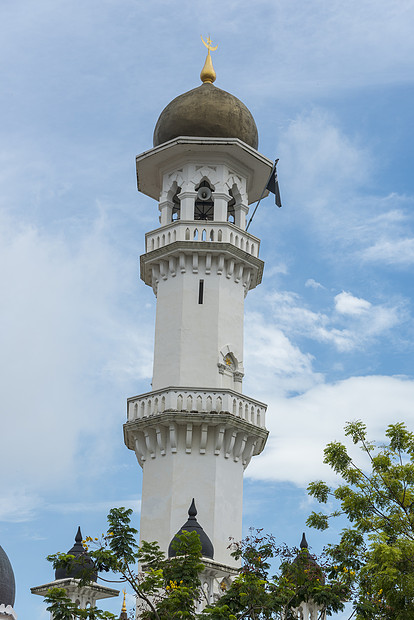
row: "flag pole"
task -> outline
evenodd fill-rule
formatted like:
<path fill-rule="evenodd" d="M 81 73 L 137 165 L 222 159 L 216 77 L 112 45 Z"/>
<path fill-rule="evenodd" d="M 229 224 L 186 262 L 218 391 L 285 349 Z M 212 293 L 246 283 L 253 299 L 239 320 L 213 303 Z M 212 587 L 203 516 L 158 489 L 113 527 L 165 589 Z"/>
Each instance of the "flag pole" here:
<path fill-rule="evenodd" d="M 251 216 L 245 230 L 247 232 L 250 225 L 259 205 L 265 194 L 267 190 L 267 187 L 271 178 L 274 173 L 275 168 L 279 159 L 276 159 L 271 171 L 265 186 L 259 199 Z"/>

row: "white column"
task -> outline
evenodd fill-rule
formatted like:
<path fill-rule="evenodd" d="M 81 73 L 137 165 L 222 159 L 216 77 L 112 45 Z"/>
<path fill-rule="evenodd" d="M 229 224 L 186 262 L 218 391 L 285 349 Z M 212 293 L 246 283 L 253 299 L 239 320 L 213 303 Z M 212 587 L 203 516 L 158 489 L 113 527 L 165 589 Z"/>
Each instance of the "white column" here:
<path fill-rule="evenodd" d="M 214 208 L 214 221 L 227 222 L 227 216 L 228 202 L 230 201 L 231 197 L 227 194 L 223 192 L 213 192 Z"/>
<path fill-rule="evenodd" d="M 246 217 L 249 210 L 249 209 L 247 205 L 242 203 L 239 203 L 235 205 L 235 225 L 244 230 L 245 230 L 246 226 Z"/>
<path fill-rule="evenodd" d="M 177 196 L 180 201 L 180 220 L 194 220 L 194 207 L 196 196 L 196 192 L 192 191 L 183 191 Z"/>
<path fill-rule="evenodd" d="M 166 200 L 164 201 L 159 203 L 159 209 L 161 214 L 160 217 L 160 222 L 161 226 L 165 226 L 172 222 L 173 201 Z"/>

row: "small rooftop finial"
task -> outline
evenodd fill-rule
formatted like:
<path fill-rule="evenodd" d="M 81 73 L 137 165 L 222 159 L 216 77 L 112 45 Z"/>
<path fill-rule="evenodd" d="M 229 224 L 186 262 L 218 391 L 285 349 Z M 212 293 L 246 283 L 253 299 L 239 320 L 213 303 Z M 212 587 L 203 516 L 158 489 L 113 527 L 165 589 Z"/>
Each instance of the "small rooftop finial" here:
<path fill-rule="evenodd" d="M 197 511 L 194 498 L 193 499 L 188 511 L 188 515 L 190 519 L 194 519 L 194 521 L 197 514 Z"/>
<path fill-rule="evenodd" d="M 203 83 L 213 83 L 216 79 L 216 73 L 213 67 L 211 56 L 210 52 L 217 50 L 218 46 L 212 47 L 212 41 L 209 35 L 206 43 L 201 35 L 201 39 L 204 45 L 208 50 L 207 56 L 202 70 L 200 74 L 200 78 Z"/>
<path fill-rule="evenodd" d="M 305 534 L 304 532 L 302 538 L 300 545 L 300 548 L 303 549 L 308 549 L 308 545 Z"/>
<path fill-rule="evenodd" d="M 78 543 L 82 542 L 82 538 L 81 529 L 79 525 L 78 528 L 77 533 L 75 537 L 75 542 Z"/>
<path fill-rule="evenodd" d="M 123 590 L 123 603 L 120 615 L 118 620 L 128 620 L 128 615 L 126 605 L 126 592 L 127 591 Z"/>

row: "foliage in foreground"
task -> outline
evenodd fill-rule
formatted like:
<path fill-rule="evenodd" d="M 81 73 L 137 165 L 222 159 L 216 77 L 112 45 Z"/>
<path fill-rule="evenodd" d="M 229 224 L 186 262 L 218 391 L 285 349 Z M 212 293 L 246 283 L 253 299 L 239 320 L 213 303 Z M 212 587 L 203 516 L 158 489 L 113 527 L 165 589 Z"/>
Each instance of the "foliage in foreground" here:
<path fill-rule="evenodd" d="M 176 543 L 176 557 L 167 560 L 157 544 L 144 542 L 139 548 L 135 541 L 136 531 L 130 524 L 131 510 L 120 508 L 111 510 L 108 516 L 108 532 L 99 540 L 88 537 L 84 542 L 85 549 L 93 560 L 95 567 L 86 565 L 82 560 L 67 554 L 58 553 L 48 557 L 55 568 L 60 567 L 72 568 L 80 563 L 83 569 L 79 575 L 80 587 L 90 582 L 93 572 L 116 574 L 120 582 L 127 582 L 136 596 L 139 615 L 144 620 L 191 620 L 197 618 L 201 620 L 259 620 L 293 618 L 293 609 L 304 601 L 315 600 L 327 614 L 343 609 L 343 602 L 349 594 L 349 575 L 337 574 L 327 578 L 308 550 L 290 550 L 283 546 L 277 546 L 273 537 L 252 532 L 243 542 L 233 544 L 233 556 L 243 564 L 240 572 L 218 601 L 200 610 L 206 603 L 200 579 L 204 567 L 201 561 L 201 543 L 196 532 L 182 532 Z M 55 620 L 68 620 L 75 618 L 88 620 L 115 619 L 114 615 L 97 608 L 78 609 L 67 597 L 64 590 L 55 588 L 50 590 L 45 600 Z M 281 565 L 276 575 L 270 576 L 271 562 L 277 559 Z M 145 569 L 138 573 L 136 567 L 138 563 Z"/>
<path fill-rule="evenodd" d="M 386 432 L 387 444 L 377 446 L 367 439 L 366 426 L 360 421 L 346 424 L 345 433 L 362 451 L 365 461 L 361 465 L 352 458 L 343 444 L 336 441 L 326 445 L 324 461 L 342 478 L 342 484 L 333 490 L 321 481 L 311 483 L 308 488 L 309 493 L 324 505 L 335 501 L 339 508 L 329 514 L 322 512 L 310 514 L 307 524 L 322 530 L 328 528 L 330 519 L 343 515 L 347 517 L 350 525 L 343 530 L 339 544 L 329 546 L 328 552 L 332 565 L 329 577 L 348 572 L 354 594 L 355 620 L 414 620 L 414 435 L 401 423 L 389 425 Z"/>

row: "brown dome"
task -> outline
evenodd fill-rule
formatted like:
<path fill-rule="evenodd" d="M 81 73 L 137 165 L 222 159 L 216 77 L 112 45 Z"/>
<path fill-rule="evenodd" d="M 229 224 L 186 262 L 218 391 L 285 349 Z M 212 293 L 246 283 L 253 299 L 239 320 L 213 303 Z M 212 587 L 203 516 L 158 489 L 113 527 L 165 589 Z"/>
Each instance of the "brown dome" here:
<path fill-rule="evenodd" d="M 258 144 L 258 132 L 253 116 L 244 104 L 231 94 L 216 87 L 207 81 L 200 86 L 177 97 L 167 105 L 158 119 L 154 132 L 153 143 L 154 147 L 180 136 L 205 137 L 238 138 L 257 150 Z"/>

